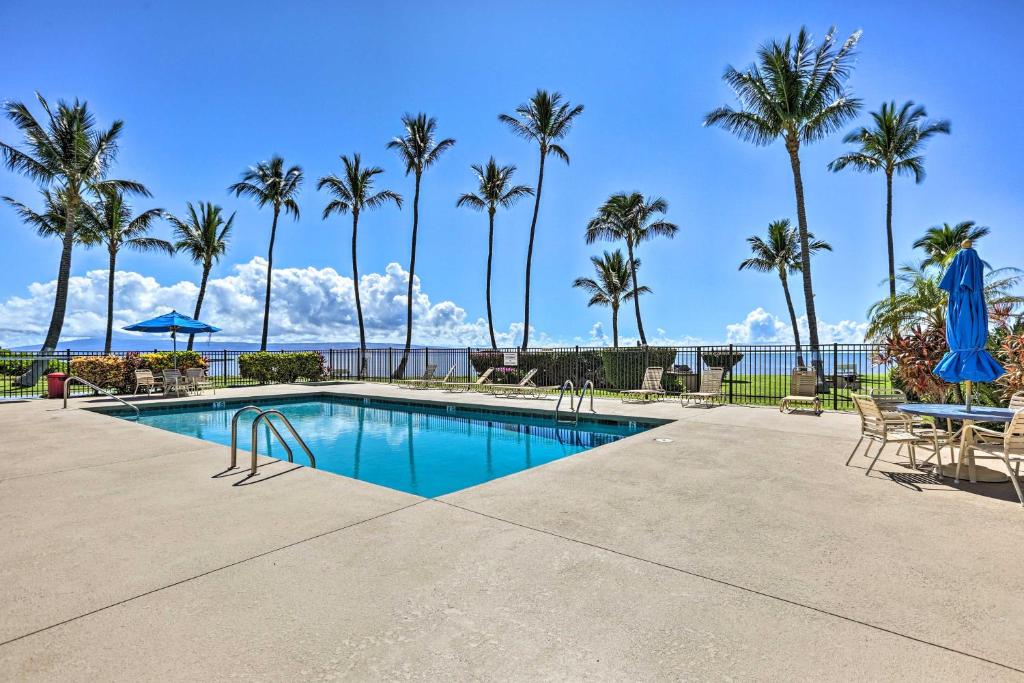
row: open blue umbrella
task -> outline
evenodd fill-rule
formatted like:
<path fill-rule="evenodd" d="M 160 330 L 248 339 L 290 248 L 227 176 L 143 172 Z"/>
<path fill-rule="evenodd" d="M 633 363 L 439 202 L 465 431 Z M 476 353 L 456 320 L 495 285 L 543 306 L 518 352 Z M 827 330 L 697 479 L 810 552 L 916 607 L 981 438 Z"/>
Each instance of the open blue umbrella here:
<path fill-rule="evenodd" d="M 1006 371 L 985 349 L 988 335 L 988 317 L 984 294 L 983 263 L 969 240 L 965 240 L 940 282 L 940 288 L 948 292 L 948 306 L 946 324 L 946 334 L 949 350 L 935 368 L 934 373 L 947 382 L 966 381 L 966 405 L 969 412 L 972 398 L 972 382 L 977 381 L 985 382 L 994 380 Z"/>
<path fill-rule="evenodd" d="M 174 365 L 176 368 L 176 333 L 181 332 L 191 334 L 207 332 L 212 333 L 220 331 L 221 329 L 184 315 L 172 310 L 172 312 L 144 321 L 124 327 L 123 330 L 156 333 L 171 332 L 174 348 Z"/>

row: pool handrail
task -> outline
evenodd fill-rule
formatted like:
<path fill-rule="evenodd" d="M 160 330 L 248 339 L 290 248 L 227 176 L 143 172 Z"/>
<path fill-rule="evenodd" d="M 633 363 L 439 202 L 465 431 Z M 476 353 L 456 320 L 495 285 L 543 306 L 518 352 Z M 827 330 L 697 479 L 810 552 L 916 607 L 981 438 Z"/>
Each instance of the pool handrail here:
<path fill-rule="evenodd" d="M 261 420 L 265 421 L 269 426 L 271 416 L 276 416 L 281 419 L 293 437 L 299 444 L 305 452 L 310 462 L 310 466 L 315 469 L 316 465 L 315 457 L 304 441 L 299 435 L 289 420 L 281 411 L 274 409 L 267 409 L 260 412 L 254 420 L 252 424 L 252 436 L 250 476 L 255 476 L 257 472 L 257 440 L 258 436 L 257 432 L 258 426 Z M 284 442 L 275 428 L 274 431 L 283 444 Z"/>
<path fill-rule="evenodd" d="M 248 405 L 238 410 L 232 418 L 231 429 L 231 457 L 229 470 L 237 468 L 237 434 L 238 422 L 242 414 L 251 411 L 262 413 L 264 410 L 254 405 Z M 284 447 L 287 453 L 289 462 L 293 462 L 293 457 L 292 450 L 275 426 L 268 420 L 267 425 Z"/>
<path fill-rule="evenodd" d="M 112 393 L 78 376 L 73 375 L 65 380 L 63 388 L 63 409 L 66 409 L 68 400 L 70 387 L 73 381 L 76 381 L 91 388 L 96 391 L 110 397 L 134 410 L 136 419 L 140 416 L 140 411 L 138 407 L 124 400 Z"/>
<path fill-rule="evenodd" d="M 560 422 L 559 415 L 560 405 L 567 389 L 569 393 L 569 411 L 575 414 L 577 411 L 574 410 L 574 400 L 575 388 L 573 383 L 571 380 L 567 380 L 560 386 L 559 396 L 555 408 L 554 418 L 556 423 Z"/>

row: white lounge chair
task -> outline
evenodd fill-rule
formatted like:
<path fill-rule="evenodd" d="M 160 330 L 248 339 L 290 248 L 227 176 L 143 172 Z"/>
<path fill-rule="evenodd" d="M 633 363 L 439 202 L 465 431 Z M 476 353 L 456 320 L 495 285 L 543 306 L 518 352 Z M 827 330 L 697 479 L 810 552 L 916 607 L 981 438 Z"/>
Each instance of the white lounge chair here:
<path fill-rule="evenodd" d="M 721 368 L 709 368 L 702 373 L 699 390 L 695 392 L 684 392 L 680 394 L 681 405 L 688 405 L 691 401 L 696 405 L 702 405 L 709 408 L 716 403 L 723 402 L 724 398 L 722 387 L 725 370 Z"/>
<path fill-rule="evenodd" d="M 517 384 L 502 384 L 496 383 L 490 385 L 493 394 L 497 396 L 510 397 L 514 396 L 538 398 L 542 396 L 545 390 L 551 389 L 548 387 L 539 387 L 533 382 L 533 378 L 537 373 L 538 369 L 530 369 Z"/>
<path fill-rule="evenodd" d="M 151 370 L 145 369 L 134 370 L 135 380 L 135 388 L 133 393 L 137 394 L 141 391 L 145 391 L 148 394 L 152 394 L 154 390 L 159 390 L 161 385 L 153 374 Z"/>
<path fill-rule="evenodd" d="M 454 393 L 485 389 L 489 386 L 490 378 L 494 371 L 493 367 L 487 369 L 473 382 L 453 382 L 449 381 L 441 383 L 440 387 L 450 392 Z"/>
<path fill-rule="evenodd" d="M 618 393 L 623 394 L 622 402 L 645 402 L 653 400 L 661 400 L 665 397 L 667 393 L 662 385 L 662 380 L 664 372 L 664 368 L 660 367 L 648 367 L 645 371 L 640 388 L 636 389 L 624 390 Z"/>
<path fill-rule="evenodd" d="M 188 385 L 186 379 L 178 369 L 166 369 L 162 371 L 164 390 L 164 395 L 169 396 L 173 391 L 178 397 L 182 393 L 188 394 Z"/>
<path fill-rule="evenodd" d="M 790 393 L 779 402 L 779 411 L 792 413 L 799 405 L 811 405 L 813 412 L 817 415 L 821 414 L 821 402 L 817 392 L 817 372 L 806 368 L 794 368 L 791 374 L 791 380 Z"/>
<path fill-rule="evenodd" d="M 187 368 L 185 372 L 185 377 L 187 386 L 190 391 L 201 394 L 204 389 L 212 389 L 215 394 L 215 386 L 208 376 L 205 369 L 201 368 Z"/>
<path fill-rule="evenodd" d="M 435 376 L 437 365 L 432 363 L 426 365 L 423 375 L 417 378 L 411 378 L 401 379 L 397 381 L 397 386 L 404 388 L 425 388 L 423 385 L 435 380 Z"/>

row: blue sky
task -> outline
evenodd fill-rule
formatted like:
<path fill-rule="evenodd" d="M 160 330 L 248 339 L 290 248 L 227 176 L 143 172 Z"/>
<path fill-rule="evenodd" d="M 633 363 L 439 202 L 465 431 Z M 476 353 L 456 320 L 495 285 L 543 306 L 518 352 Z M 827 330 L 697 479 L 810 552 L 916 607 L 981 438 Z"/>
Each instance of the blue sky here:
<path fill-rule="evenodd" d="M 453 206 L 459 194 L 475 188 L 468 166 L 492 156 L 519 167 L 518 181 L 536 183 L 537 151 L 496 121 L 540 87 L 557 90 L 587 109 L 565 142 L 572 164 L 549 163 L 539 221 L 534 272 L 534 339 L 587 344 L 597 321 L 611 335 L 607 309 L 586 309 L 584 294 L 569 287 L 576 275 L 590 275 L 589 256 L 600 250 L 581 239 L 586 221 L 609 193 L 628 189 L 665 197 L 681 230 L 676 240 L 643 245 L 641 279 L 655 291 L 642 301 L 649 336 L 667 340 L 772 341 L 787 337 L 785 304 L 775 278 L 735 270 L 746 252 L 745 237 L 795 212 L 791 176 L 782 146 L 758 148 L 700 123 L 706 111 L 733 98 L 719 78 L 725 65 L 747 66 L 760 42 L 808 27 L 819 37 L 833 23 L 842 35 L 864 29 L 850 88 L 873 110 L 886 99 L 924 103 L 932 117 L 951 119 L 954 133 L 928 145 L 926 182 L 897 179 L 895 201 L 897 261 L 912 258 L 911 243 L 928 225 L 972 219 L 994 230 L 978 249 L 996 265 L 1024 265 L 1020 106 L 1018 26 L 1024 18 L 1021 3 L 592 3 L 522 2 L 500 13 L 479 2 L 271 3 L 51 3 L 43 15 L 29 4 L 5 3 L 0 12 L 6 31 L 0 98 L 29 101 L 36 89 L 50 98 L 86 98 L 103 124 L 120 117 L 127 123 L 115 175 L 146 182 L 155 196 L 136 205 L 182 212 L 186 201 L 211 200 L 238 212 L 234 241 L 214 275 L 224 296 L 210 312 L 230 319 L 226 335 L 250 337 L 259 269 L 252 259 L 265 254 L 270 214 L 225 192 L 246 166 L 277 152 L 305 169 L 301 221 L 282 223 L 274 265 L 287 270 L 280 314 L 282 336 L 348 336 L 349 327 L 330 326 L 331 299 L 350 275 L 347 218 L 319 219 L 326 197 L 314 190 L 317 177 L 340 169 L 339 154 L 355 152 L 386 170 L 380 183 L 411 198 L 412 182 L 385 143 L 399 132 L 402 113 L 426 111 L 457 144 L 424 178 L 418 267 L 427 341 L 442 339 L 444 326 L 461 325 L 453 342 L 472 342 L 484 309 L 485 216 Z M 839 134 L 802 152 L 810 227 L 836 248 L 814 262 L 819 317 L 842 339 L 856 334 L 870 304 L 884 294 L 884 184 L 881 176 L 828 172 L 824 165 L 843 150 Z M 4 244 L 0 257 L 0 344 L 24 343 L 39 323 L 33 302 L 44 301 L 55 273 L 59 246 L 34 236 L 7 207 L 0 207 Z M 119 320 L 165 305 L 191 311 L 198 269 L 183 258 L 126 254 L 119 264 L 129 284 L 119 294 Z M 412 205 L 365 216 L 361 225 L 360 266 L 386 298 L 400 291 L 407 261 Z M 531 202 L 498 214 L 494 306 L 499 331 L 521 320 L 524 263 Z M 75 253 L 70 335 L 102 334 L 99 269 L 106 268 L 102 251 Z M 400 307 L 384 303 L 371 339 L 401 339 Z M 29 181 L 0 169 L 0 192 L 34 204 L 37 192 Z M 10 123 L 0 121 L 0 140 L 20 142 Z M 55 40 L 40 50 L 40 36 L 69 35 L 71 41 Z M 636 334 L 630 317 L 623 316 L 622 335 Z"/>

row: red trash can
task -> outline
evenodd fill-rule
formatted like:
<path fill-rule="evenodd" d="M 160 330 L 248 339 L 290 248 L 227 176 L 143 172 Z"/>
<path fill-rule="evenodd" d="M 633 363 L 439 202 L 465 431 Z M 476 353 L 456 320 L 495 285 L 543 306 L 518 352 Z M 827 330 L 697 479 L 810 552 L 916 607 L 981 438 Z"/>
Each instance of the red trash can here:
<path fill-rule="evenodd" d="M 51 399 L 63 398 L 64 384 L 67 378 L 66 374 L 62 372 L 54 372 L 47 375 L 47 397 Z"/>

